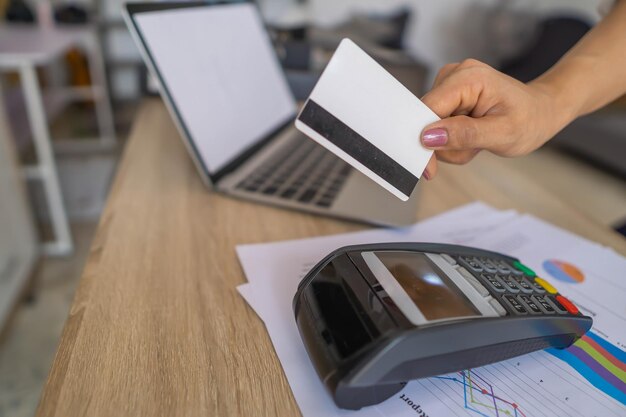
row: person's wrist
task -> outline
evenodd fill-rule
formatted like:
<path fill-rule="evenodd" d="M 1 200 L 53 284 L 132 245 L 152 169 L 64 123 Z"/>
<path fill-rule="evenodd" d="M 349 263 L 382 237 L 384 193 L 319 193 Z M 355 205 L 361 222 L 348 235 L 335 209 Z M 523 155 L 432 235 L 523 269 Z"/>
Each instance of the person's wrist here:
<path fill-rule="evenodd" d="M 531 89 L 536 100 L 538 117 L 544 122 L 540 124 L 541 132 L 538 133 L 542 138 L 542 144 L 550 139 L 577 117 L 577 111 L 572 99 L 567 97 L 567 91 L 560 86 L 548 79 L 539 78 L 526 84 Z"/>

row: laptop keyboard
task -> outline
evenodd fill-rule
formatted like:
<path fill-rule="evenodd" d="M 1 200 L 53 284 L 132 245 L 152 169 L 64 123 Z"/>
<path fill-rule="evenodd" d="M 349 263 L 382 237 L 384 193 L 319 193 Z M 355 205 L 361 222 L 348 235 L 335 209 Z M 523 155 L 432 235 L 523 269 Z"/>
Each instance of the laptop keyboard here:
<path fill-rule="evenodd" d="M 261 165 L 249 176 L 237 185 L 238 189 L 280 197 L 302 203 L 315 205 L 321 207 L 330 207 L 344 184 L 351 169 L 349 165 L 328 151 L 311 140 L 300 138 L 294 138 Z"/>

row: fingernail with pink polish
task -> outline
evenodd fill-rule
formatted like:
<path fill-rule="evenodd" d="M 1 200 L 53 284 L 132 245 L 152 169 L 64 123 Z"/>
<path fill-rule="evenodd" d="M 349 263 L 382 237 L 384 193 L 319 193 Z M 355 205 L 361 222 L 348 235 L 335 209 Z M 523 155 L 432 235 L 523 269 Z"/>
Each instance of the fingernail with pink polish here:
<path fill-rule="evenodd" d="M 447 143 L 448 139 L 448 135 L 446 129 L 442 128 L 433 128 L 425 131 L 422 137 L 422 142 L 424 146 L 431 147 L 438 147 L 443 146 Z"/>
<path fill-rule="evenodd" d="M 431 179 L 430 173 L 429 173 L 428 169 L 425 169 L 423 172 L 422 176 L 428 181 Z"/>

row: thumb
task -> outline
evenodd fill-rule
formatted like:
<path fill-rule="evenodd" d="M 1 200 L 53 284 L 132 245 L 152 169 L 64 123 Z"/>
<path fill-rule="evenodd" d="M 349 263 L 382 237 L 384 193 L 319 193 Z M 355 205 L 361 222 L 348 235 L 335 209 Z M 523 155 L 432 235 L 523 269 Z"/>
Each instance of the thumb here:
<path fill-rule="evenodd" d="M 427 148 L 439 150 L 458 150 L 481 149 L 489 149 L 497 145 L 502 140 L 504 132 L 500 125 L 501 123 L 496 116 L 487 116 L 479 118 L 475 118 L 467 116 L 456 116 L 443 119 L 428 126 L 423 130 L 421 138 L 422 144 Z"/>

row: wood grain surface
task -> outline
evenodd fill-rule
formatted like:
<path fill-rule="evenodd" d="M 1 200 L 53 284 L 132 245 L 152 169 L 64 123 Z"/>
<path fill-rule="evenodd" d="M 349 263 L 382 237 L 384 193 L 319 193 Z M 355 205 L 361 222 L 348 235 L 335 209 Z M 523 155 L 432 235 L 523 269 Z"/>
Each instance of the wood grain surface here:
<path fill-rule="evenodd" d="M 122 159 L 67 321 L 38 409 L 37 416 L 291 416 L 300 414 L 263 324 L 236 291 L 236 286 L 246 281 L 234 252 L 237 244 L 297 238 L 359 230 L 367 226 L 251 203 L 206 191 L 161 101 L 154 99 L 143 104 Z M 466 167 L 442 166 L 437 179 L 423 185 L 419 215 L 422 219 L 477 199 L 499 208 L 513 208 L 535 215 L 626 254 L 626 240 L 563 203 L 515 170 L 507 170 L 506 161 L 485 154 Z"/>

